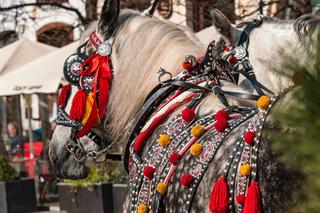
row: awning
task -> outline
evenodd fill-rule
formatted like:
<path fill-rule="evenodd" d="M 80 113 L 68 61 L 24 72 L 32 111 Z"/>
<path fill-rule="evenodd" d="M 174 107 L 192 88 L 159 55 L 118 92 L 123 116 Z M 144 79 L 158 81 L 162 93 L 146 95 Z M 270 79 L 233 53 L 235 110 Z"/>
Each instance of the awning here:
<path fill-rule="evenodd" d="M 63 77 L 63 65 L 66 58 L 75 52 L 75 51 L 78 46 L 79 42 L 74 42 L 66 46 L 56 50 L 44 56 L 40 57 L 36 60 L 32 62 L 18 68 L 8 73 L 3 75 L 0 72 L 0 96 L 5 96 L 21 94 L 48 93 L 55 93 Z M 24 55 L 28 55 L 31 50 L 23 52 Z"/>
<path fill-rule="evenodd" d="M 17 41 L 0 49 L 0 76 L 8 73 L 41 57 L 57 49 L 57 48 L 37 42 L 33 42 L 29 40 L 25 39 L 21 39 Z"/>

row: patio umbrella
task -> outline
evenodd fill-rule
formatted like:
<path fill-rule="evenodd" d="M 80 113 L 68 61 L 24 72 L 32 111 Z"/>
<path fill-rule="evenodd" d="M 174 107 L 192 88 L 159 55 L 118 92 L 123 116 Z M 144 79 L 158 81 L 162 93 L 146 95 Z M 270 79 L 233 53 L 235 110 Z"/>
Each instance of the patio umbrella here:
<path fill-rule="evenodd" d="M 37 42 L 33 42 L 29 40 L 25 39 L 19 39 L 19 40 L 15 42 L 0 49 L 0 76 L 8 73 L 41 57 L 53 51 L 57 48 Z"/>
<path fill-rule="evenodd" d="M 18 68 L 2 75 L 0 71 L 0 96 L 4 96 L 24 94 L 30 94 L 43 93 L 47 94 L 56 92 L 61 81 L 63 77 L 63 71 L 62 73 L 63 66 L 65 59 L 75 51 L 78 45 L 77 41 L 66 46 L 53 51 L 23 66 L 18 67 Z M 27 50 L 24 54 L 28 54 Z"/>
<path fill-rule="evenodd" d="M 31 123 L 31 115 L 30 111 L 31 107 L 31 100 L 29 95 L 40 93 L 55 93 L 63 77 L 63 73 L 62 71 L 64 60 L 75 51 L 79 42 L 75 42 L 63 47 L 55 50 L 48 54 L 42 54 L 42 57 L 38 56 L 35 60 L 22 66 L 13 66 L 17 68 L 12 70 L 12 65 L 9 71 L 2 73 L 0 71 L 0 96 L 24 95 L 27 108 L 27 113 L 29 129 L 30 154 L 30 158 L 34 158 L 33 151 L 32 130 Z M 10 52 L 8 54 L 12 57 L 7 57 L 11 62 L 15 58 L 15 54 L 28 56 L 32 49 L 26 50 L 20 49 L 13 46 Z M 34 58 L 36 54 L 32 54 Z M 14 52 L 12 49 L 16 49 Z M 1 58 L 1 51 L 0 56 Z"/>

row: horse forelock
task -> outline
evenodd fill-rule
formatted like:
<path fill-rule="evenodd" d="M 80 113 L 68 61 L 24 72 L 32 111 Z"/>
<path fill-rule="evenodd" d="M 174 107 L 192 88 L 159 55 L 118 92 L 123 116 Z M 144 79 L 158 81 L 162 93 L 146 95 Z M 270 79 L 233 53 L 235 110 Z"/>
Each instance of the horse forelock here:
<path fill-rule="evenodd" d="M 113 45 L 112 62 L 114 72 L 107 112 L 104 123 L 104 127 L 109 136 L 113 139 L 120 137 L 130 119 L 141 107 L 145 98 L 152 89 L 157 85 L 158 81 L 157 70 L 162 67 L 175 75 L 180 71 L 181 63 L 185 56 L 191 54 L 199 57 L 205 50 L 193 34 L 193 33 L 186 28 L 180 27 L 174 24 L 143 16 L 131 11 L 127 10 L 121 13 L 118 22 L 118 27 Z"/>

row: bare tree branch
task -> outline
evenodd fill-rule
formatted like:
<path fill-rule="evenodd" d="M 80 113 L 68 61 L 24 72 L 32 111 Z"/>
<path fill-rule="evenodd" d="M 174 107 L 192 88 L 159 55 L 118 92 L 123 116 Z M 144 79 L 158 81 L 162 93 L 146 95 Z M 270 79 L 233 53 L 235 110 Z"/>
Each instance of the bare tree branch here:
<path fill-rule="evenodd" d="M 73 7 L 64 5 L 59 3 L 24 3 L 26 4 L 12 5 L 14 6 L 4 7 L 0 7 L 0 12 L 4 12 L 12 10 L 26 7 L 31 6 L 35 6 L 39 7 L 48 6 L 56 7 L 67 10 L 73 12 L 77 15 L 79 19 L 82 23 L 84 25 L 88 24 L 89 22 L 81 13 L 78 9 Z"/>

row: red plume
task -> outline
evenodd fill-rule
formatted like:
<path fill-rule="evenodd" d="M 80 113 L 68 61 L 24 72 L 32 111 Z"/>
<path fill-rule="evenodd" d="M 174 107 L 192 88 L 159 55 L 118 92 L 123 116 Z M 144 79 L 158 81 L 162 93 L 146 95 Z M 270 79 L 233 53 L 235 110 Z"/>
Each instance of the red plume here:
<path fill-rule="evenodd" d="M 249 186 L 247 192 L 246 198 L 244 203 L 243 212 L 244 213 L 261 213 L 261 197 L 259 187 L 257 181 L 252 181 Z"/>
<path fill-rule="evenodd" d="M 209 208 L 210 209 L 212 213 L 226 213 L 228 209 L 229 201 L 228 187 L 226 182 L 225 177 L 221 177 L 214 185 L 210 195 Z"/>
<path fill-rule="evenodd" d="M 81 90 L 78 90 L 73 99 L 72 104 L 70 111 L 70 119 L 78 121 L 80 121 L 83 119 L 85 112 L 86 98 L 86 94 L 84 90 L 83 89 L 79 89 Z"/>
<path fill-rule="evenodd" d="M 64 86 L 63 87 L 61 90 L 58 101 L 58 105 L 59 107 L 63 107 L 64 108 L 66 106 L 69 95 L 70 94 L 71 86 L 72 85 L 68 84 Z"/>

